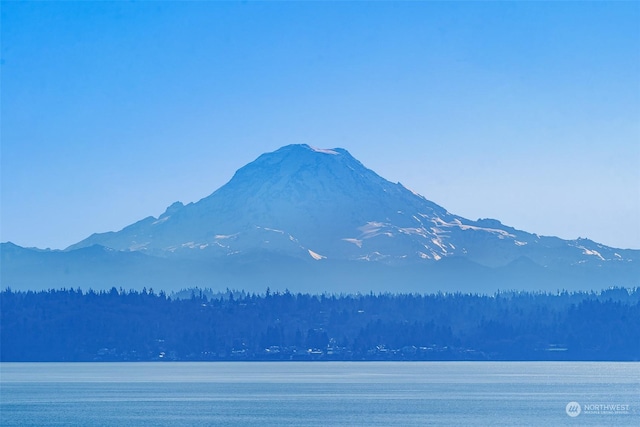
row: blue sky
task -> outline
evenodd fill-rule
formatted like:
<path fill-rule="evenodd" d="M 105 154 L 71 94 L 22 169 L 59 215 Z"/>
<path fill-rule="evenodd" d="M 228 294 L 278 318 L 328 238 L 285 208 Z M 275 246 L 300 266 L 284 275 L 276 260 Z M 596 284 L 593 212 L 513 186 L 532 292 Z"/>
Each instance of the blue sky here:
<path fill-rule="evenodd" d="M 640 2 L 402 2 L 225 3 L 203 2 L 3 2 L 1 14 L 2 126 L 1 165 L 1 240 L 28 246 L 63 248 L 94 233 L 119 229 L 149 215 L 158 216 L 174 201 L 195 202 L 229 181 L 234 171 L 263 153 L 293 143 L 346 148 L 364 164 L 392 182 L 399 181 L 452 212 L 472 219 L 491 217 L 525 231 L 568 238 L 586 237 L 611 246 L 640 248 Z"/>

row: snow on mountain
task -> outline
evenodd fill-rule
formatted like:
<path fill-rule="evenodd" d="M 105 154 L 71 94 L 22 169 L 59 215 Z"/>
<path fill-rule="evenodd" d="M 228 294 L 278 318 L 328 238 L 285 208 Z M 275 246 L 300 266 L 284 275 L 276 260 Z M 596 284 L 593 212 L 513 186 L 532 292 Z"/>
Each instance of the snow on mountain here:
<path fill-rule="evenodd" d="M 541 236 L 512 228 L 494 219 L 469 220 L 453 214 L 399 183 L 389 182 L 364 166 L 343 148 L 319 149 L 304 145 L 290 145 L 265 154 L 238 170 L 228 183 L 196 203 L 173 203 L 158 217 L 147 217 L 116 232 L 95 234 L 63 251 L 46 251 L 24 248 L 8 243 L 0 244 L 0 285 L 20 289 L 46 289 L 58 287 L 105 289 L 115 286 L 140 289 L 144 286 L 173 291 L 192 286 L 241 289 L 262 293 L 266 288 L 307 292 L 420 292 L 451 291 L 494 292 L 498 289 L 556 290 L 561 289 L 601 289 L 611 286 L 638 286 L 640 278 L 640 251 L 610 248 L 587 239 L 570 240 Z"/>
<path fill-rule="evenodd" d="M 524 256 L 544 267 L 584 263 L 597 264 L 638 260 L 638 251 L 618 250 L 587 240 L 566 241 L 555 237 L 544 237 L 511 228 L 493 219 L 470 220 L 457 216 L 398 183 L 391 183 L 363 165 L 342 148 L 321 149 L 303 145 L 290 145 L 265 154 L 238 170 L 230 181 L 212 194 L 195 203 L 185 205 L 176 202 L 157 218 L 148 217 L 117 232 L 95 234 L 67 249 L 72 250 L 97 244 L 123 251 L 137 251 L 158 256 L 211 259 L 226 258 L 258 250 L 315 261 L 331 260 L 374 261 L 395 265 L 441 261 L 445 258 L 462 257 L 479 264 L 493 268 L 504 266 Z"/>

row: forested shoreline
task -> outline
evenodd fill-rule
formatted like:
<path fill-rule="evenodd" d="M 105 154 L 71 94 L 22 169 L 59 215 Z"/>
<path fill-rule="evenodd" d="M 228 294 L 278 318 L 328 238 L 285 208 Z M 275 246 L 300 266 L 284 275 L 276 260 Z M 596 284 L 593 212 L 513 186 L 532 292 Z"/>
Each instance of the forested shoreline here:
<path fill-rule="evenodd" d="M 454 293 L 412 294 L 317 295 L 267 291 L 261 295 L 230 291 L 218 293 L 196 289 L 169 296 L 163 292 L 112 290 L 99 292 L 68 289 L 33 292 L 5 290 L 1 292 L 0 361 L 141 361 L 164 360 L 195 361 L 240 360 L 599 360 L 640 361 L 640 289 L 614 288 L 599 292 L 558 292 L 553 294 L 530 292 L 502 292 L 492 295 Z"/>

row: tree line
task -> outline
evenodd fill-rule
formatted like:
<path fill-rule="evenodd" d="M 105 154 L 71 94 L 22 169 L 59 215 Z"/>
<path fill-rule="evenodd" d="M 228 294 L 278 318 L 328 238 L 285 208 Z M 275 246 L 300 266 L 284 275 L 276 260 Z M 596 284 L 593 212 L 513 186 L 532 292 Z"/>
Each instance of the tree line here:
<path fill-rule="evenodd" d="M 640 361 L 640 289 L 614 288 L 599 292 L 500 292 L 493 295 L 455 293 L 419 294 L 368 294 L 360 295 L 310 294 L 267 291 L 261 294 L 232 291 L 217 293 L 207 290 L 194 289 L 171 295 L 151 290 L 133 291 L 113 288 L 108 291 L 65 289 L 36 292 L 4 290 L 0 294 L 0 361 L 108 361 L 199 360 L 603 360 Z"/>

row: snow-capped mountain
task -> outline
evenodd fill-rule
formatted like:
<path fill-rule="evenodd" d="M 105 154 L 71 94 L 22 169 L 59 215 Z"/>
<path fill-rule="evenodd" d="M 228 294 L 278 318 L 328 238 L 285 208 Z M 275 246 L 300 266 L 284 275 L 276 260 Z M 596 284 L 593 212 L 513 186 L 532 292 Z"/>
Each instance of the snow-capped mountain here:
<path fill-rule="evenodd" d="M 97 245 L 110 250 L 93 250 L 103 272 L 108 264 L 123 270 L 112 279 L 132 286 L 151 276 L 171 287 L 195 285 L 216 286 L 211 281 L 224 281 L 226 287 L 264 289 L 264 281 L 279 284 L 317 283 L 321 290 L 351 290 L 343 282 L 360 283 L 358 290 L 425 290 L 457 288 L 485 290 L 489 287 L 531 288 L 604 287 L 613 285 L 640 286 L 640 251 L 610 248 L 586 239 L 570 240 L 540 236 L 506 226 L 493 219 L 470 220 L 456 215 L 398 183 L 389 182 L 364 166 L 344 149 L 319 149 L 304 145 L 290 145 L 265 154 L 238 170 L 230 181 L 212 194 L 195 203 L 174 203 L 159 217 L 147 217 L 117 232 L 95 234 L 69 248 L 57 258 L 82 271 L 84 283 L 91 282 L 91 272 L 75 256 Z M 5 252 L 13 256 L 8 265 L 28 266 L 27 255 L 6 245 L 3 250 L 3 264 L 7 266 Z M 3 273 L 3 285 L 10 278 L 19 279 L 20 274 Z M 69 277 L 58 274 L 63 283 Z M 112 261 L 103 261 L 106 253 Z M 166 273 L 157 278 L 160 269 Z M 145 274 L 145 268 L 155 274 Z"/>
<path fill-rule="evenodd" d="M 463 257 L 489 267 L 503 266 L 523 256 L 543 266 L 582 263 L 618 262 L 633 259 L 636 251 L 615 250 L 588 240 L 567 241 L 552 237 L 544 237 L 511 228 L 491 219 L 472 221 L 450 213 L 444 208 L 411 191 L 399 183 L 391 183 L 364 166 L 344 149 L 318 149 L 305 145 L 290 145 L 264 155 L 239 170 L 229 182 L 209 196 L 197 202 L 186 205 L 176 202 L 157 218 L 148 217 L 116 233 L 95 234 L 68 249 L 75 249 L 97 244 L 122 251 L 139 251 L 153 255 L 195 257 L 227 257 L 258 249 L 314 260 L 327 259 L 377 261 L 391 264 L 426 261 L 437 261 L 447 257 Z"/>

